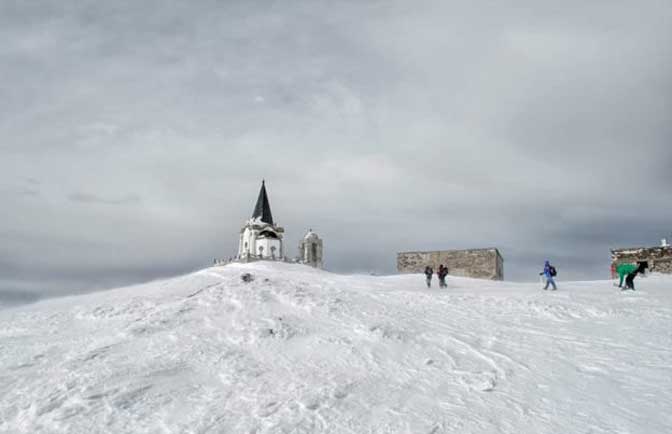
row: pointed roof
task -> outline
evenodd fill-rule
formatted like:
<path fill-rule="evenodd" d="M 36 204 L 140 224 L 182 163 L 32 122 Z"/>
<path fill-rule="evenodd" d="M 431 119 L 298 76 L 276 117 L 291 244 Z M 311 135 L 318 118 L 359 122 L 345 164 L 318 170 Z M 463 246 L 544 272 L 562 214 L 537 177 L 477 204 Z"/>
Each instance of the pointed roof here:
<path fill-rule="evenodd" d="M 274 225 L 271 212 L 270 205 L 267 194 L 265 186 L 265 182 L 266 181 L 262 180 L 262 184 L 256 204 L 252 217 L 255 218 L 259 218 L 263 222 Z"/>

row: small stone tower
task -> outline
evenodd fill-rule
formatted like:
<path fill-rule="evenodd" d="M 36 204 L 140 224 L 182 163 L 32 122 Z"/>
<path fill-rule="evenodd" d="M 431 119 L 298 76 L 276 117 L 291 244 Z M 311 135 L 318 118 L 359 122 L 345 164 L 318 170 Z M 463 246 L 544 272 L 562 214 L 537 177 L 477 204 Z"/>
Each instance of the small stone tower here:
<path fill-rule="evenodd" d="M 320 269 L 323 267 L 323 241 L 319 236 L 310 229 L 303 238 L 299 244 L 299 259 L 301 263 Z"/>

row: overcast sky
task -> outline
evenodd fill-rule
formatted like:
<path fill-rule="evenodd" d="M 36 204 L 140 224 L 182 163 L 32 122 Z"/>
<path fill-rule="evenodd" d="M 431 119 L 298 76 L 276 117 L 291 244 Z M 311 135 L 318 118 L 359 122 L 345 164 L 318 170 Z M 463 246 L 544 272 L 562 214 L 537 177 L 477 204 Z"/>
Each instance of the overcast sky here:
<path fill-rule="evenodd" d="M 524 2 L 378 1 L 36 1 L 2 0 L 0 4 L 0 288 L 3 298 L 86 291 L 183 273 L 236 253 L 240 226 L 251 215 L 262 178 L 266 179 L 274 218 L 286 228 L 286 251 L 294 254 L 299 237 L 310 227 L 324 237 L 326 267 L 337 272 L 394 272 L 396 251 L 497 246 L 504 255 L 507 280 L 534 280 L 547 257 L 557 265 L 560 279 L 607 278 L 610 247 L 657 244 L 672 233 L 672 7 L 670 0 Z"/>

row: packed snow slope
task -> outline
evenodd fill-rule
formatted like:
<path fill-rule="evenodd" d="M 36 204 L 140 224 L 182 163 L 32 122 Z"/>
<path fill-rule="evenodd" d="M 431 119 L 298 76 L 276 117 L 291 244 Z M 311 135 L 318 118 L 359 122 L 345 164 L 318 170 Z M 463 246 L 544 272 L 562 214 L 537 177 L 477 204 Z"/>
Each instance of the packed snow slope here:
<path fill-rule="evenodd" d="M 542 291 L 538 285 L 448 278 L 449 289 L 425 288 L 422 276 L 344 276 L 291 264 L 259 263 L 212 268 L 174 279 L 81 296 L 56 299 L 0 311 L 0 432 L 19 433 L 510 433 L 672 433 L 672 278 L 655 275 L 637 280 L 638 292 L 621 292 L 608 281 L 559 283 L 559 292 Z M 240 279 L 246 271 L 255 276 L 249 284 Z"/>

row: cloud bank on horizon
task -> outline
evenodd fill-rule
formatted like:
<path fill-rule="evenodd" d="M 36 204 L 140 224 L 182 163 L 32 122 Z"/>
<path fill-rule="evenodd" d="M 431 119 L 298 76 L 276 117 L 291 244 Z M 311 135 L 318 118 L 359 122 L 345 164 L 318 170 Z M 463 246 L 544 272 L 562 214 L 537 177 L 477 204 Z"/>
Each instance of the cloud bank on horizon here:
<path fill-rule="evenodd" d="M 636 1 L 547 4 L 527 1 L 508 5 L 479 1 L 467 5 L 450 2 L 277 2 L 82 1 L 0 2 L 0 153 L 0 204 L 0 289 L 10 293 L 88 290 L 183 272 L 235 254 L 239 227 L 250 216 L 262 177 L 267 180 L 273 215 L 287 230 L 287 252 L 292 252 L 302 232 L 312 226 L 325 240 L 326 267 L 338 271 L 394 272 L 396 250 L 499 246 L 504 255 L 506 278 L 533 280 L 544 259 L 552 258 L 564 278 L 606 278 L 610 247 L 655 243 L 672 231 L 672 6 L 667 1 Z"/>

